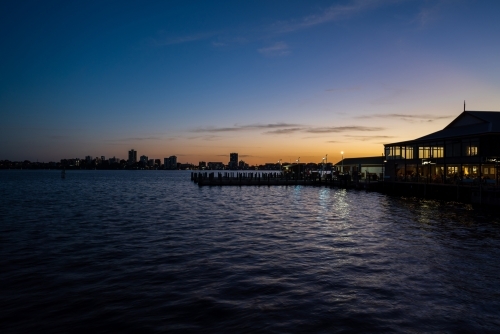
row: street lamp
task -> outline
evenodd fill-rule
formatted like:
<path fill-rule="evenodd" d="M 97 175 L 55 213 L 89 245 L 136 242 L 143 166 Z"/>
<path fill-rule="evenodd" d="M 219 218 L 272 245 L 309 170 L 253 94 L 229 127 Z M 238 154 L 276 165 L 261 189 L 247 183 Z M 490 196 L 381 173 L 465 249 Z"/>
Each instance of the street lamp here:
<path fill-rule="evenodd" d="M 344 160 L 343 156 L 344 152 L 342 151 L 341 150 L 342 159 L 341 164 L 342 162 L 342 174 L 344 173 L 343 164 L 344 166 L 343 158 Z"/>
<path fill-rule="evenodd" d="M 325 158 L 322 158 L 322 169 L 320 177 L 322 177 L 324 173 L 325 167 Z"/>
<path fill-rule="evenodd" d="M 301 178 L 300 177 L 300 169 L 299 171 L 300 165 L 299 167 L 300 161 L 300 157 L 298 157 L 297 161 L 296 159 L 297 164 L 298 168 L 297 166 L 297 172 L 298 174 L 297 177 L 298 175 L 297 179 Z"/>
<path fill-rule="evenodd" d="M 381 181 L 385 182 L 385 173 L 384 169 L 385 165 L 387 162 L 387 160 L 385 160 L 383 161 L 382 170 L 382 176 L 383 180 Z"/>

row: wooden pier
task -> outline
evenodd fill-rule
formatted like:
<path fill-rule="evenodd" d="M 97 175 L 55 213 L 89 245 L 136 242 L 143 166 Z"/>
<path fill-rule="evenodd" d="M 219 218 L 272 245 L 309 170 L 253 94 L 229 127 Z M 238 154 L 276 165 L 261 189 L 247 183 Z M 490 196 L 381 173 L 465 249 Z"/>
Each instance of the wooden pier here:
<path fill-rule="evenodd" d="M 296 178 L 291 175 L 278 172 L 198 172 L 191 172 L 191 180 L 199 186 L 290 186 L 298 185 L 309 186 L 324 186 L 359 189 L 376 190 L 379 186 L 379 182 L 375 181 L 367 182 L 354 182 L 349 175 L 334 177 L 330 174 L 326 177 L 322 177 L 318 174 L 313 174 L 304 178 Z"/>
<path fill-rule="evenodd" d="M 191 172 L 191 180 L 200 187 L 205 186 L 319 186 L 376 191 L 390 195 L 411 198 L 419 198 L 450 202 L 457 202 L 495 208 L 500 207 L 500 187 L 494 186 L 459 184 L 442 184 L 419 182 L 374 181 L 362 179 L 354 179 L 349 175 L 343 175 L 333 176 L 329 174 L 322 176 L 314 173 L 304 178 L 296 178 L 292 175 L 278 172 L 236 172 Z"/>

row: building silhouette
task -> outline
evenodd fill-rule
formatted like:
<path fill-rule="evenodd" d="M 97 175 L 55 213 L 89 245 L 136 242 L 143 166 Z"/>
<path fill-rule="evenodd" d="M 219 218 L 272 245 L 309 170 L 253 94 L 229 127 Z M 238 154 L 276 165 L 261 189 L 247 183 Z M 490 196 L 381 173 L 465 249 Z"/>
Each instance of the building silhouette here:
<path fill-rule="evenodd" d="M 171 156 L 168 158 L 164 158 L 164 168 L 168 170 L 172 170 L 177 169 L 177 157 L 175 156 Z"/>
<path fill-rule="evenodd" d="M 228 164 L 229 169 L 238 169 L 238 153 L 230 153 L 230 160 Z"/>
<path fill-rule="evenodd" d="M 128 163 L 131 164 L 135 164 L 137 161 L 137 151 L 136 151 L 133 149 L 131 149 L 128 153 Z"/>
<path fill-rule="evenodd" d="M 464 110 L 459 116 L 443 129 L 425 136 L 412 140 L 385 145 L 385 162 L 384 179 L 391 181 L 398 181 L 403 180 L 442 183 L 470 182 L 483 180 L 494 183 L 499 178 L 500 144 L 500 112 L 468 111 Z"/>

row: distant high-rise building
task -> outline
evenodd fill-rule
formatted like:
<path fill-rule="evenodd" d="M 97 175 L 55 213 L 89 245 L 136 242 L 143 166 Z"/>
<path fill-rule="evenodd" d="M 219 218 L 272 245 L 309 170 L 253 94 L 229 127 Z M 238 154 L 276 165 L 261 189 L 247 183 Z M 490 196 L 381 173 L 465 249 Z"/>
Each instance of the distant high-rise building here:
<path fill-rule="evenodd" d="M 175 156 L 170 156 L 167 160 L 167 158 L 164 159 L 165 163 L 165 169 L 174 170 L 172 169 L 177 169 L 177 157 Z"/>
<path fill-rule="evenodd" d="M 205 169 L 206 169 L 207 165 L 205 161 L 200 161 L 198 167 L 200 170 Z"/>
<path fill-rule="evenodd" d="M 129 164 L 133 164 L 137 162 L 137 151 L 136 151 L 133 149 L 128 152 L 128 162 Z"/>
<path fill-rule="evenodd" d="M 237 169 L 238 167 L 238 153 L 230 153 L 230 160 L 228 165 L 229 169 Z"/>

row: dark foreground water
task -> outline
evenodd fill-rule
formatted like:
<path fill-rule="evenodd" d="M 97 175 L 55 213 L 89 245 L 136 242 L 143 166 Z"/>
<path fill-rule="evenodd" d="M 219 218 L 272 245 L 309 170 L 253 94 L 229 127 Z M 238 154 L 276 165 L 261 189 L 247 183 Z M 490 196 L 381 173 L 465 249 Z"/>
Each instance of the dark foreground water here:
<path fill-rule="evenodd" d="M 472 210 L 459 206 L 386 197 L 377 193 L 310 187 L 198 187 L 190 182 L 188 172 L 144 171 L 68 171 L 64 181 L 58 171 L 1 171 L 0 179 L 0 332 L 149 332 L 153 331 L 184 332 L 400 332 L 454 332 L 459 331 L 500 332 L 500 218 L 495 213 Z"/>

